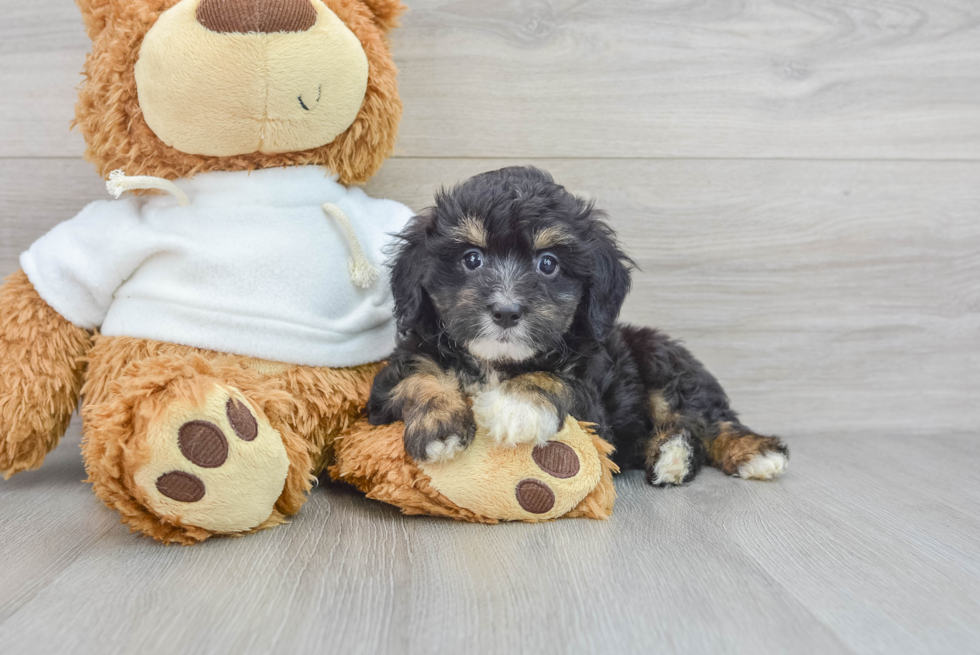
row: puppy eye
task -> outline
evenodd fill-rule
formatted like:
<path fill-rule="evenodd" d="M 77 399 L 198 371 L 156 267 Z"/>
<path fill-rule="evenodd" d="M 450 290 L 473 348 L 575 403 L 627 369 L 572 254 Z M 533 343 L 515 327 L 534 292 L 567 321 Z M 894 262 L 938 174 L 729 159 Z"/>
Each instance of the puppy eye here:
<path fill-rule="evenodd" d="M 468 250 L 463 256 L 462 262 L 465 267 L 470 270 L 475 270 L 479 268 L 483 265 L 483 260 L 482 253 L 478 250 Z"/>
<path fill-rule="evenodd" d="M 550 254 L 544 254 L 539 258 L 537 267 L 540 272 L 548 276 L 554 275 L 558 269 L 558 261 L 556 257 Z"/>

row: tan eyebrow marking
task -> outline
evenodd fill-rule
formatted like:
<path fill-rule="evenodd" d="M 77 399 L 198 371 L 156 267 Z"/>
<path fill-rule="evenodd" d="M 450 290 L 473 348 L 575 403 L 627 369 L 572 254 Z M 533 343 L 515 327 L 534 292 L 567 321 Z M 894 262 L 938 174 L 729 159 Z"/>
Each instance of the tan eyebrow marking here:
<path fill-rule="evenodd" d="M 481 222 L 475 218 L 471 217 L 465 217 L 460 224 L 452 229 L 452 236 L 458 240 L 476 246 L 483 248 L 487 248 L 487 233 L 485 228 Z"/>
<path fill-rule="evenodd" d="M 569 244 L 573 242 L 574 238 L 564 227 L 556 226 L 551 226 L 538 231 L 535 236 L 533 246 L 534 250 L 541 250 L 563 244 Z"/>

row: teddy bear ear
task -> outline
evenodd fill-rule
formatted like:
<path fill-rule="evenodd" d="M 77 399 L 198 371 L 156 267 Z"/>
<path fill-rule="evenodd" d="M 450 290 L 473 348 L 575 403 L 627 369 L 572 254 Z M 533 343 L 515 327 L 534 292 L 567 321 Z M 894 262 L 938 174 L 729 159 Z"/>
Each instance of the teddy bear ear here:
<path fill-rule="evenodd" d="M 108 24 L 110 14 L 111 0 L 76 0 L 76 3 L 80 9 L 87 33 L 90 39 L 94 41 Z"/>
<path fill-rule="evenodd" d="M 384 32 L 388 32 L 398 26 L 398 17 L 408 8 L 399 0 L 361 0 L 368 8 L 375 17 L 375 21 Z"/>

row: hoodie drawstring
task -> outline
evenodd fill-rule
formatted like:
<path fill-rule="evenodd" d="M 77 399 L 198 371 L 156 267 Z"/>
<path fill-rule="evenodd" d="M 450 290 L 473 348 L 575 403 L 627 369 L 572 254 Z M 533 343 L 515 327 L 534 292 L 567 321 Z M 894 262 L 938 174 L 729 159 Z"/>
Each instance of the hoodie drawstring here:
<path fill-rule="evenodd" d="M 369 288 L 379 276 L 379 271 L 369 262 L 353 228 L 350 220 L 344 212 L 336 205 L 332 203 L 326 203 L 322 205 L 323 210 L 339 224 L 343 231 L 347 240 L 351 255 L 348 259 L 348 269 L 351 281 L 356 286 L 363 289 Z"/>
<path fill-rule="evenodd" d="M 106 190 L 118 200 L 124 192 L 134 190 L 154 189 L 168 192 L 177 198 L 179 205 L 187 206 L 191 203 L 185 193 L 174 183 L 163 178 L 148 176 L 128 176 L 121 170 L 115 170 L 110 173 L 109 179 L 106 183 Z"/>
<path fill-rule="evenodd" d="M 379 272 L 369 261 L 359 241 L 348 216 L 334 203 L 324 203 L 321 208 L 338 223 L 346 238 L 351 255 L 348 259 L 348 270 L 352 283 L 359 288 L 368 289 L 379 276 Z M 118 199 L 126 191 L 149 189 L 161 190 L 172 194 L 181 206 L 188 206 L 190 202 L 186 194 L 173 182 L 162 178 L 150 176 L 128 176 L 121 170 L 111 171 L 106 187 L 109 193 Z"/>

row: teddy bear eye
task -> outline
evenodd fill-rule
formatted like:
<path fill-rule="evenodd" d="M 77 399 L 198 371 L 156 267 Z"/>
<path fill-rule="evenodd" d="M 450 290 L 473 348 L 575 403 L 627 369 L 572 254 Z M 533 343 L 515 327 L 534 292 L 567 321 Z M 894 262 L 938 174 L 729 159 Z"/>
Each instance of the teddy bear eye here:
<path fill-rule="evenodd" d="M 463 255 L 462 262 L 465 267 L 470 270 L 475 270 L 479 268 L 483 265 L 483 260 L 482 253 L 478 250 L 474 249 L 468 251 Z"/>
<path fill-rule="evenodd" d="M 558 269 L 558 261 L 556 257 L 550 254 L 544 254 L 539 258 L 537 267 L 540 272 L 548 276 L 554 275 Z"/>

